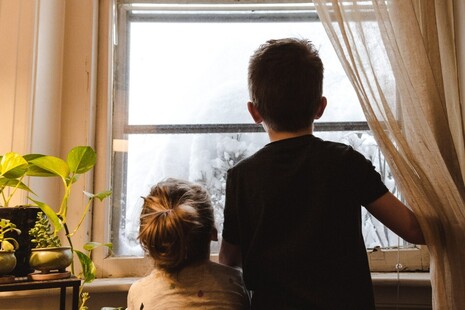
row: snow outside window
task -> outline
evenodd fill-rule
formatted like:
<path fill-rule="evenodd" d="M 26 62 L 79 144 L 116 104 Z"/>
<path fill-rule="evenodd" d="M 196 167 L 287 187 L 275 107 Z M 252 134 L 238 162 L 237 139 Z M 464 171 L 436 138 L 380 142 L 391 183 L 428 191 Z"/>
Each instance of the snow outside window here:
<path fill-rule="evenodd" d="M 137 240 L 139 224 L 138 220 L 142 204 L 141 196 L 146 196 L 151 186 L 167 177 L 176 177 L 203 183 L 209 191 L 213 200 L 218 231 L 222 230 L 226 170 L 242 159 L 252 154 L 269 141 L 260 127 L 256 126 L 247 112 L 247 69 L 249 57 L 260 44 L 271 38 L 298 37 L 310 39 L 318 49 L 325 66 L 324 94 L 328 99 L 328 107 L 323 117 L 316 125 L 315 135 L 324 139 L 348 143 L 372 161 L 393 193 L 398 194 L 394 179 L 367 125 L 354 91 L 344 72 L 316 14 L 308 5 L 272 5 L 251 7 L 246 5 L 178 6 L 157 6 L 120 4 L 117 31 L 118 44 L 115 53 L 113 125 L 112 212 L 112 239 L 115 256 L 142 256 L 143 252 Z M 363 234 L 368 249 L 412 246 L 401 240 L 362 208 Z M 212 252 L 218 251 L 218 244 L 214 242 Z"/>

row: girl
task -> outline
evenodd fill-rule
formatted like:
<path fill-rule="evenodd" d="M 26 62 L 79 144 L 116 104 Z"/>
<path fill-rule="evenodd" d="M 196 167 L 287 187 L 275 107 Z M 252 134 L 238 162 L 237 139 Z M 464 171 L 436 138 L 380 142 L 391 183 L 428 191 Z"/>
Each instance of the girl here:
<path fill-rule="evenodd" d="M 145 198 L 140 220 L 140 230 L 138 238 L 143 248 L 153 259 L 155 268 L 149 275 L 137 281 L 131 286 L 128 296 L 128 310 L 149 309 L 249 309 L 249 298 L 243 284 L 241 272 L 236 269 L 209 261 L 210 251 L 210 244 L 212 240 L 217 241 L 217 231 L 214 225 L 214 219 L 213 210 L 209 195 L 203 187 L 193 183 L 176 179 L 167 179 L 152 188 L 149 196 Z"/>

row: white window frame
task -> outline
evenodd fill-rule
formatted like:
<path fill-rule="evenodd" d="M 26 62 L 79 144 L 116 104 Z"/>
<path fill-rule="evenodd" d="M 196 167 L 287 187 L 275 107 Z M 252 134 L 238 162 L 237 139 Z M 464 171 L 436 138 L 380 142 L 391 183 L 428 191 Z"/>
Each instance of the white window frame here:
<path fill-rule="evenodd" d="M 96 144 L 98 158 L 95 173 L 95 188 L 109 188 L 111 184 L 112 155 L 114 150 L 124 151 L 125 143 L 115 143 L 111 141 L 112 125 L 113 80 L 112 65 L 114 57 L 113 44 L 117 42 L 120 46 L 125 44 L 124 37 L 117 37 L 116 32 L 116 13 L 118 9 L 114 0 L 110 0 L 101 2 L 100 13 L 98 83 L 97 123 Z M 384 271 L 429 271 L 429 253 L 425 246 L 416 246 L 416 248 L 369 251 L 368 255 L 370 264 L 370 268 L 373 272 Z M 153 268 L 150 259 L 138 257 L 112 257 L 108 251 L 95 251 L 94 257 L 99 277 L 117 277 L 140 276 L 147 274 Z M 110 241 L 111 227 L 111 201 L 102 202 L 95 202 L 92 232 L 93 239 L 105 242 Z M 230 0 L 216 1 L 212 0 L 196 1 L 156 1 L 140 0 L 137 2 L 159 2 L 158 9 L 185 9 L 184 4 L 196 4 L 198 9 L 204 4 L 238 4 L 238 0 Z M 292 1 L 240 1 L 240 3 L 250 6 L 269 3 L 296 3 L 296 6 L 301 7 L 305 4 L 307 8 L 312 5 L 305 1 L 296 0 Z M 320 128 L 324 128 L 328 124 L 319 124 Z M 212 260 L 217 260 L 217 255 L 212 255 Z M 125 17 L 121 14 L 117 16 L 120 20 Z M 366 124 L 359 124 L 360 128 L 365 128 Z M 337 255 L 337 245 L 334 253 Z"/>

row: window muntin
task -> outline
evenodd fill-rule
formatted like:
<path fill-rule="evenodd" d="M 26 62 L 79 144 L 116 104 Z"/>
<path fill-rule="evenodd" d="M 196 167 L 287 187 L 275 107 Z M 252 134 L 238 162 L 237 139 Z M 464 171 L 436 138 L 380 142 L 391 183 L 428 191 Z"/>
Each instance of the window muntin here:
<path fill-rule="evenodd" d="M 139 197 L 147 194 L 151 185 L 166 177 L 176 177 L 205 182 L 217 206 L 215 214 L 219 231 L 221 231 L 224 176 L 227 167 L 243 156 L 248 156 L 268 142 L 260 127 L 253 123 L 245 108 L 248 98 L 246 72 L 249 57 L 258 45 L 269 39 L 292 36 L 310 38 L 319 49 L 325 68 L 324 93 L 329 103 L 321 122 L 316 123 L 315 135 L 330 140 L 348 143 L 371 159 L 383 176 L 386 184 L 395 192 L 395 184 L 377 146 L 369 132 L 356 96 L 338 61 L 315 12 L 307 9 L 274 11 L 268 6 L 262 10 L 215 10 L 213 5 L 208 12 L 177 9 L 135 10 L 123 5 L 119 11 L 124 20 L 120 24 L 119 36 L 124 38 L 118 46 L 116 80 L 116 92 L 113 127 L 114 150 L 113 185 L 114 189 L 112 227 L 114 249 L 117 256 L 143 254 L 136 241 L 141 201 Z M 363 209 L 364 237 L 368 247 L 394 247 L 407 245 Z"/>

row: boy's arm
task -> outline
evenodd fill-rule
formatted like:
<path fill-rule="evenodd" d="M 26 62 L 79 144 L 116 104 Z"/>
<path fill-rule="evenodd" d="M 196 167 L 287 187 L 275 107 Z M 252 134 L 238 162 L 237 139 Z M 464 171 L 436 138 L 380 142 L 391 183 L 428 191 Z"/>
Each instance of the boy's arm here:
<path fill-rule="evenodd" d="M 388 192 L 371 203 L 366 207 L 368 211 L 384 224 L 386 226 L 406 241 L 416 244 L 425 244 L 423 233 L 414 213 L 391 193 Z"/>
<path fill-rule="evenodd" d="M 236 245 L 233 244 L 228 242 L 223 239 L 221 243 L 221 246 L 219 254 L 219 262 L 222 264 L 234 267 L 242 267 L 242 259 L 241 250 L 240 246 Z"/>

